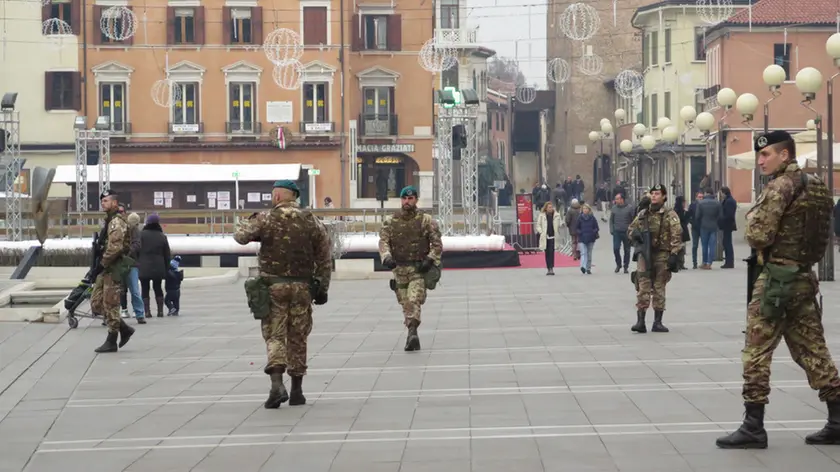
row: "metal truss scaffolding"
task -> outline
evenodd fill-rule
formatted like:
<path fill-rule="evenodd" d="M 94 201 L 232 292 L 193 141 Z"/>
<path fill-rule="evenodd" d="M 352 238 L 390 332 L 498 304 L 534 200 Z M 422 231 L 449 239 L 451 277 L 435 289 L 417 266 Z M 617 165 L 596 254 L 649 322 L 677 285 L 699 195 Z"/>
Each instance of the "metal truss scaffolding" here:
<path fill-rule="evenodd" d="M 98 172 L 99 194 L 110 188 L 110 131 L 91 129 L 92 130 L 76 129 L 75 143 L 76 153 L 76 211 L 81 212 L 90 211 L 88 193 L 88 156 L 98 153 Z"/>
<path fill-rule="evenodd" d="M 1 110 L 0 115 L 0 132 L 5 133 L 1 159 L 5 170 L 5 202 L 6 208 L 5 221 L 7 240 L 16 241 L 22 240 L 23 228 L 22 230 L 21 196 L 19 187 L 16 183 L 22 166 L 22 161 L 20 155 L 20 125 L 19 112 L 12 110 Z"/>
<path fill-rule="evenodd" d="M 467 146 L 461 150 L 462 201 L 466 234 L 480 234 L 480 224 L 478 208 L 478 161 L 477 148 L 478 138 L 476 128 L 478 113 L 478 106 L 459 105 L 451 108 L 440 107 L 438 111 L 436 144 L 438 164 L 438 221 L 442 234 L 449 236 L 454 235 L 453 214 L 453 158 L 452 127 L 458 125 L 464 125 L 467 133 Z"/>

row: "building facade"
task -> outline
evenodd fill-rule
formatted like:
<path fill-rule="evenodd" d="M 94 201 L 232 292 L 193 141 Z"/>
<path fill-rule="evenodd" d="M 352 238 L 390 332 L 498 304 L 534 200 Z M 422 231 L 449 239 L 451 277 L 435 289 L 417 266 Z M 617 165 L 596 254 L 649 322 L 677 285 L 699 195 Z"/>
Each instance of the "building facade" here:
<path fill-rule="evenodd" d="M 77 67 L 85 72 L 81 82 L 81 112 L 90 124 L 103 115 L 111 122 L 111 162 L 155 164 L 299 164 L 309 172 L 299 181 L 311 206 L 320 207 L 328 196 L 339 206 L 380 206 L 375 199 L 376 178 L 387 180 L 389 195 L 396 196 L 402 186 L 412 184 L 431 189 L 432 159 L 432 75 L 419 67 L 414 50 L 433 34 L 432 7 L 420 0 L 395 5 L 345 2 L 341 13 L 339 0 L 280 1 L 269 6 L 255 0 L 151 0 L 141 5 L 133 0 L 95 0 L 88 3 L 80 31 L 83 41 Z M 299 57 L 298 63 L 276 67 L 263 50 L 263 41 L 281 28 L 298 32 L 302 46 L 289 46 L 288 36 L 280 35 L 280 59 Z M 137 22 L 133 37 L 123 39 L 130 19 L 120 7 L 130 9 Z M 197 202 L 182 201 L 177 208 L 191 209 Z M 341 131 L 348 133 L 344 147 L 341 142 Z M 170 94 L 167 79 L 177 91 Z"/>
<path fill-rule="evenodd" d="M 39 2 L 3 2 L 3 13 L 9 19 L 6 23 L 6 36 L 10 40 L 5 49 L 5 68 L 0 73 L 0 95 L 11 92 L 18 93 L 15 109 L 19 111 L 21 156 L 24 160 L 23 169 L 18 178 L 19 190 L 28 194 L 30 169 L 35 166 L 54 167 L 61 164 L 71 164 L 74 160 L 74 119 L 81 108 L 79 54 L 79 36 L 81 29 L 80 0 L 56 0 L 43 7 Z M 70 192 L 62 186 L 55 186 L 50 193 L 50 197 L 68 197 Z"/>
<path fill-rule="evenodd" d="M 708 67 L 707 89 L 705 94 L 717 118 L 726 125 L 724 155 L 729 156 L 751 151 L 754 133 L 762 130 L 763 111 L 760 105 L 753 122 L 745 123 L 735 108 L 724 118 L 723 110 L 716 104 L 715 96 L 721 88 L 729 87 L 739 94 L 754 93 L 762 104 L 771 98 L 771 93 L 763 81 L 763 70 L 770 64 L 778 64 L 786 70 L 787 79 L 780 88 L 780 95 L 769 104 L 769 128 L 804 131 L 808 120 L 815 118 L 815 113 L 801 105 L 802 97 L 794 82 L 797 73 L 804 67 L 818 68 L 826 80 L 839 71 L 825 51 L 825 43 L 829 36 L 836 32 L 836 5 L 831 1 L 823 0 L 792 6 L 780 0 L 762 0 L 754 5 L 751 12 L 745 10 L 707 32 L 706 52 Z M 724 163 L 725 175 L 723 184 L 728 185 L 739 202 L 750 202 L 754 199 L 753 170 L 730 169 Z M 827 110 L 826 87 L 824 86 L 810 105 L 825 117 Z M 840 135 L 840 120 L 834 120 L 834 136 Z M 839 100 L 834 96 L 834 109 L 838 110 Z"/>
<path fill-rule="evenodd" d="M 489 156 L 501 160 L 506 173 L 510 178 L 512 170 L 510 148 L 512 125 L 511 127 L 512 116 L 509 96 L 494 90 L 488 88 L 487 93 L 487 118 L 489 149 Z"/>

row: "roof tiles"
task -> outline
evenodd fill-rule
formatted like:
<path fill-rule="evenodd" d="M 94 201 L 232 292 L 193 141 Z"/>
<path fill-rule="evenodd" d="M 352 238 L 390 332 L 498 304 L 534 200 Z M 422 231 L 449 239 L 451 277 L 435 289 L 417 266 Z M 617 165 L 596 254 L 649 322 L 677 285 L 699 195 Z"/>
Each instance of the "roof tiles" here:
<path fill-rule="evenodd" d="M 727 20 L 725 24 L 780 25 L 794 25 L 833 24 L 837 22 L 840 11 L 840 2 L 836 0 L 801 0 L 797 1 L 785 0 L 760 0 L 752 6 L 751 13 L 749 8 L 741 10 Z"/>

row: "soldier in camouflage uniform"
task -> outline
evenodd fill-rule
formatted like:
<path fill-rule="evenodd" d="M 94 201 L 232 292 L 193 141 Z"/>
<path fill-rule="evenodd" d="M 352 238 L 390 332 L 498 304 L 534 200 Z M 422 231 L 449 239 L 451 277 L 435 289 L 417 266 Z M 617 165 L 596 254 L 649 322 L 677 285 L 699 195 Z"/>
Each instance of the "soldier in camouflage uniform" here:
<path fill-rule="evenodd" d="M 94 351 L 98 353 L 104 353 L 117 352 L 119 347 L 123 347 L 134 333 L 134 329 L 126 324 L 120 316 L 120 296 L 123 285 L 122 279 L 115 276 L 113 272 L 115 265 L 120 263 L 122 258 L 129 253 L 131 236 L 124 214 L 119 212 L 118 195 L 111 190 L 107 190 L 100 195 L 101 205 L 107 216 L 102 230 L 100 234 L 100 241 L 104 242 L 104 249 L 100 260 L 101 272 L 95 280 L 90 300 L 92 313 L 103 314 L 107 326 L 108 332 L 105 343 Z M 119 344 L 116 343 L 119 335 Z"/>
<path fill-rule="evenodd" d="M 647 228 L 650 232 L 651 261 L 646 261 L 643 256 L 638 258 L 636 271 L 637 283 L 637 323 L 630 328 L 633 332 L 646 333 L 645 317 L 652 300 L 655 318 L 651 330 L 655 332 L 669 332 L 668 328 L 661 324 L 666 302 L 666 285 L 671 279 L 672 273 L 679 271 L 679 254 L 682 244 L 682 230 L 678 216 L 674 211 L 665 207 L 667 192 L 665 185 L 658 184 L 649 189 L 650 206 L 640 211 L 628 229 L 628 237 L 638 246 L 642 241 L 642 231 Z"/>
<path fill-rule="evenodd" d="M 781 339 L 785 340 L 793 360 L 804 369 L 810 386 L 819 392 L 819 399 L 827 403 L 828 421 L 823 429 L 804 438 L 807 444 L 840 444 L 840 377 L 826 345 L 817 297 L 819 292 L 818 281 L 811 267 L 822 258 L 831 237 L 830 221 L 833 201 L 822 181 L 806 174 L 797 166 L 795 145 L 790 133 L 775 131 L 756 138 L 754 148 L 758 155 L 762 174 L 773 176 L 747 215 L 746 240 L 753 249 L 759 273 L 754 283 L 748 306 L 745 346 L 742 352 L 744 385 L 742 392 L 746 413 L 743 423 L 738 430 L 717 440 L 717 446 L 723 448 L 763 449 L 767 447 L 767 434 L 763 424 L 765 406 L 768 402 L 771 358 Z M 786 278 L 783 284 L 778 283 L 782 277 Z"/>
<path fill-rule="evenodd" d="M 312 303 L 323 306 L 327 301 L 332 268 L 331 242 L 325 227 L 311 212 L 300 208 L 296 200 L 301 193 L 293 181 L 282 180 L 275 183 L 272 194 L 273 209 L 253 214 L 236 229 L 234 239 L 240 244 L 245 245 L 253 241 L 261 242 L 258 256 L 260 276 L 268 280 L 271 303 L 270 315 L 261 321 L 262 335 L 266 343 L 267 363 L 264 372 L 271 378 L 271 389 L 264 408 L 275 409 L 288 400 L 290 405 L 303 405 L 306 401 L 302 391 L 302 379 L 307 369 L 307 338 L 312 329 Z M 291 391 L 287 392 L 281 378 L 287 372 L 291 378 Z"/>
<path fill-rule="evenodd" d="M 441 234 L 437 223 L 431 216 L 417 209 L 418 191 L 412 186 L 403 188 L 400 194 L 402 208 L 383 224 L 380 234 L 379 251 L 383 266 L 393 270 L 394 278 L 392 287 L 403 310 L 404 323 L 408 330 L 405 351 L 413 351 L 421 349 L 417 329 L 421 322 L 421 306 L 425 302 L 427 286 L 424 275 L 431 270 L 433 266 L 440 267 L 442 250 Z"/>

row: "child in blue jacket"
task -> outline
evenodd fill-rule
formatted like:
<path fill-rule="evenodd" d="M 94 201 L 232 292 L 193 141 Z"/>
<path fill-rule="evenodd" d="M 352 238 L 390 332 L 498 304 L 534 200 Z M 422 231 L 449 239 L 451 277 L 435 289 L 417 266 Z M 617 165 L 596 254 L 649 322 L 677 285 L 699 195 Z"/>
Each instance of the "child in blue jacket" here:
<path fill-rule="evenodd" d="M 169 310 L 167 316 L 178 316 L 180 308 L 180 289 L 184 274 L 179 268 L 181 257 L 176 255 L 171 261 L 165 277 L 165 303 Z"/>

